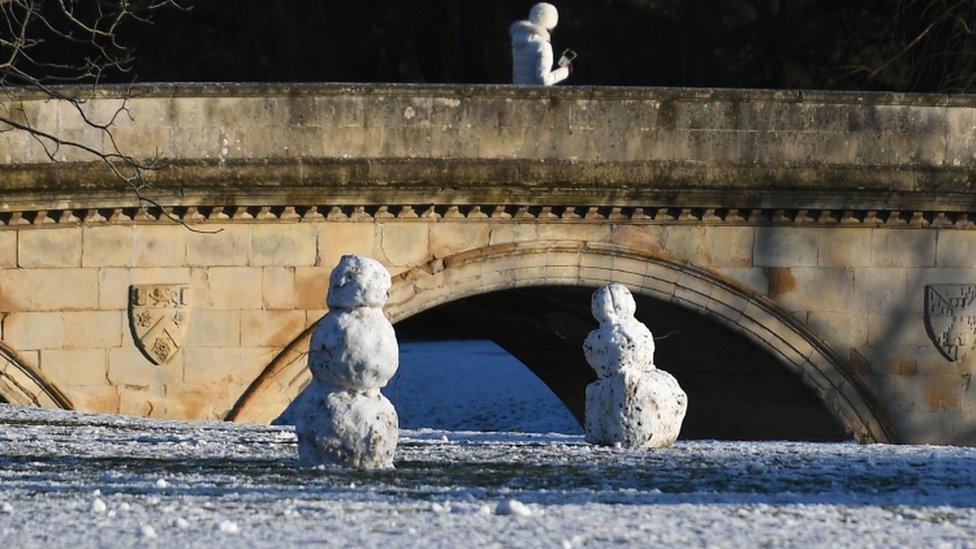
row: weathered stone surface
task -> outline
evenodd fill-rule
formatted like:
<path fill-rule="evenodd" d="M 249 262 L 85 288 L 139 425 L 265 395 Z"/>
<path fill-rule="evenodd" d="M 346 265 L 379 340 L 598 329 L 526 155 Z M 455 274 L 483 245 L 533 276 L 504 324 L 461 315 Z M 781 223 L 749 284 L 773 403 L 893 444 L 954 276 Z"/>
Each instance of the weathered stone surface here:
<path fill-rule="evenodd" d="M 173 231 L 164 226 L 137 226 L 133 227 L 133 265 L 140 266 L 155 267 L 164 266 L 169 267 L 186 265 L 188 230 Z"/>
<path fill-rule="evenodd" d="M 3 340 L 14 349 L 27 350 L 60 348 L 64 337 L 64 322 L 63 313 L 55 312 L 44 312 L 38 313 L 25 312 L 8 314 L 3 320 Z"/>
<path fill-rule="evenodd" d="M 183 371 L 184 381 L 182 385 L 189 389 L 204 391 L 223 386 L 233 386 L 237 392 L 251 382 L 274 357 L 281 351 L 277 348 L 233 346 L 223 347 L 189 348 L 183 351 L 185 367 Z"/>
<path fill-rule="evenodd" d="M 104 226 L 86 227 L 81 230 L 83 234 L 83 257 L 82 264 L 86 266 L 107 267 L 127 267 L 133 265 L 133 227 L 121 225 L 119 226 Z"/>
<path fill-rule="evenodd" d="M 18 252 L 17 256 L 19 266 L 25 268 L 63 267 L 77 267 L 81 266 L 82 250 L 82 233 L 76 229 L 58 229 L 23 231 L 18 240 Z"/>
<path fill-rule="evenodd" d="M 429 246 L 429 227 L 427 223 L 415 222 L 411 223 L 383 223 L 380 228 L 380 248 L 386 263 L 393 265 L 414 265 L 425 261 L 430 257 Z"/>
<path fill-rule="evenodd" d="M 120 346 L 125 328 L 125 316 L 117 311 L 90 311 L 86 312 L 63 312 L 63 337 L 58 346 L 67 349 L 103 349 Z"/>
<path fill-rule="evenodd" d="M 443 258 L 467 250 L 480 248 L 488 244 L 490 229 L 488 223 L 454 222 L 440 222 L 430 227 L 430 254 L 436 258 Z"/>
<path fill-rule="evenodd" d="M 795 228 L 758 227 L 755 234 L 753 263 L 757 266 L 774 267 L 812 267 L 817 265 L 820 231 L 812 228 L 799 229 Z"/>
<path fill-rule="evenodd" d="M 18 232 L 10 230 L 4 231 L 0 230 L 0 269 L 9 268 L 15 268 L 17 265 L 17 236 Z"/>
<path fill-rule="evenodd" d="M 791 268 L 780 267 L 769 269 L 770 285 L 769 296 L 788 311 L 843 311 L 848 309 L 854 298 L 854 273 L 852 269 L 842 268 L 811 268 L 807 267 Z"/>
<path fill-rule="evenodd" d="M 827 231 L 822 231 L 820 235 L 819 244 L 818 265 L 825 267 L 867 267 L 871 265 L 872 259 L 872 237 L 873 229 L 863 228 L 838 228 Z"/>
<path fill-rule="evenodd" d="M 314 226 L 303 224 L 261 224 L 251 227 L 250 259 L 252 265 L 315 265 L 317 244 Z"/>
<path fill-rule="evenodd" d="M 307 310 L 321 309 L 325 307 L 328 291 L 330 269 L 325 267 L 297 267 L 295 274 L 295 297 L 296 307 Z"/>
<path fill-rule="evenodd" d="M 374 223 L 354 223 L 333 222 L 329 223 L 319 223 L 318 228 L 319 265 L 326 269 L 326 272 L 339 262 L 343 255 L 352 254 L 367 256 L 373 256 L 376 241 L 375 234 L 379 227 Z"/>
<path fill-rule="evenodd" d="M 295 267 L 267 267 L 263 269 L 262 292 L 264 308 L 269 309 L 296 309 L 296 298 Z"/>
<path fill-rule="evenodd" d="M 206 269 L 192 269 L 191 274 L 192 294 L 199 297 L 198 306 L 216 310 L 230 310 L 260 309 L 263 305 L 262 288 L 262 269 L 254 267 L 213 267 Z"/>
<path fill-rule="evenodd" d="M 538 237 L 543 240 L 569 240 L 592 241 L 596 242 L 607 241 L 612 231 L 612 226 L 605 224 L 589 224 L 577 223 L 557 224 L 554 223 L 550 224 L 539 224 Z"/>
<path fill-rule="evenodd" d="M 238 348 L 241 344 L 241 311 L 235 310 L 217 310 L 197 309 L 193 311 L 192 328 L 187 335 L 186 346 L 191 348 L 204 347 L 212 347 L 228 349 Z"/>
<path fill-rule="evenodd" d="M 195 232 L 187 236 L 187 263 L 194 266 L 238 266 L 248 264 L 250 233 L 250 227 L 246 225 L 218 224 L 213 225 L 208 224 L 205 232 Z"/>
<path fill-rule="evenodd" d="M 122 346 L 108 349 L 108 367 L 107 380 L 111 383 L 118 386 L 127 385 L 135 386 L 158 385 L 164 387 L 168 385 L 179 385 L 183 380 L 183 366 L 184 350 L 180 351 L 171 359 L 162 365 L 154 365 L 135 344 L 130 335 L 123 339 Z"/>
<path fill-rule="evenodd" d="M 937 232 L 923 229 L 901 229 L 903 230 L 873 231 L 872 236 L 872 265 L 878 267 L 934 267 L 936 263 L 936 252 Z"/>
<path fill-rule="evenodd" d="M 98 308 L 98 270 L 94 269 L 61 268 L 55 269 L 7 270 L 0 277 L 0 310 L 15 312 L 20 311 L 46 311 L 91 310 Z"/>
<path fill-rule="evenodd" d="M 534 223 L 511 223 L 501 224 L 490 224 L 490 231 L 489 244 L 493 245 L 514 242 L 536 240 L 538 232 L 538 225 Z"/>
<path fill-rule="evenodd" d="M 40 366 L 42 371 L 57 383 L 61 383 L 71 386 L 87 386 L 95 379 L 104 379 L 107 372 L 107 357 L 106 350 L 102 348 L 95 349 L 73 349 L 69 350 L 53 349 L 45 349 L 40 352 Z"/>
<path fill-rule="evenodd" d="M 937 265 L 941 267 L 954 267 L 971 268 L 976 267 L 976 232 L 962 230 L 958 231 L 944 231 L 939 234 L 937 245 Z"/>
<path fill-rule="evenodd" d="M 241 344 L 246 347 L 259 347 L 282 348 L 292 341 L 305 328 L 305 312 L 298 310 L 258 310 L 256 311 L 242 311 L 241 316 Z"/>

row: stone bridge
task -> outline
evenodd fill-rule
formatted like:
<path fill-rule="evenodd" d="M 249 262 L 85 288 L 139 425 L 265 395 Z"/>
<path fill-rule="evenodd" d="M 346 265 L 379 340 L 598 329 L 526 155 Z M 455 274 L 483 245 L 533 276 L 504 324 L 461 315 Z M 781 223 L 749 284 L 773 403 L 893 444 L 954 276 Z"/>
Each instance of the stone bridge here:
<path fill-rule="evenodd" d="M 685 437 L 787 438 L 976 444 L 976 389 L 971 389 L 976 334 L 976 97 L 723 90 L 592 88 L 533 89 L 503 86 L 217 85 L 148 86 L 63 91 L 85 97 L 85 116 L 102 123 L 124 106 L 111 136 L 85 123 L 71 105 L 27 92 L 8 94 L 0 109 L 39 130 L 103 149 L 112 141 L 133 158 L 163 157 L 168 167 L 146 173 L 138 193 L 90 156 L 74 148 L 48 149 L 19 131 L 0 132 L 0 401 L 154 417 L 269 422 L 282 412 L 309 380 L 304 357 L 310 331 L 323 312 L 328 271 L 343 253 L 369 254 L 387 264 L 396 279 L 387 311 L 403 338 L 487 337 L 521 359 L 579 416 L 584 385 L 592 379 L 579 346 L 593 323 L 587 311 L 590 288 L 616 280 L 638 293 L 641 317 L 659 337 L 657 363 L 675 374 L 691 397 Z"/>

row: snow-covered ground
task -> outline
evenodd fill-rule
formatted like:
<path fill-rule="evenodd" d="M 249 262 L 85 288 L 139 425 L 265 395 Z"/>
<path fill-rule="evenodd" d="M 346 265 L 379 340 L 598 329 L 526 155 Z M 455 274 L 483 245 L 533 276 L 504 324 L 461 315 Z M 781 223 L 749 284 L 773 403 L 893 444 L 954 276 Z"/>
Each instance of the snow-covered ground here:
<path fill-rule="evenodd" d="M 341 546 L 507 546 L 528 547 L 629 545 L 734 546 L 976 546 L 976 449 L 921 446 L 681 441 L 671 450 L 635 452 L 593 448 L 571 435 L 482 433 L 421 430 L 404 432 L 394 470 L 364 474 L 333 469 L 305 470 L 296 468 L 297 446 L 292 428 L 152 421 L 119 417 L 65 413 L 0 405 L 0 538 L 6 547 L 205 546 L 289 546 L 310 543 Z"/>

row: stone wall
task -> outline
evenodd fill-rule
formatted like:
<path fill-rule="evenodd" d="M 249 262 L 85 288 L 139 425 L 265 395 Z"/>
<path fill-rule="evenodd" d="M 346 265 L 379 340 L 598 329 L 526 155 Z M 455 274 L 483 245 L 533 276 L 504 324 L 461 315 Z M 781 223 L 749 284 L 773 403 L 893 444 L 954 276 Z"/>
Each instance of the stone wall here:
<path fill-rule="evenodd" d="M 951 363 L 942 357 L 926 333 L 923 316 L 925 284 L 966 282 L 976 279 L 973 231 L 953 228 L 817 225 L 634 221 L 628 220 L 451 219 L 379 220 L 367 216 L 355 221 L 264 220 L 199 222 L 196 233 L 169 222 L 7 227 L 0 235 L 8 243 L 0 284 L 3 341 L 66 393 L 76 409 L 181 418 L 222 418 L 280 352 L 323 314 L 328 271 L 342 253 L 360 253 L 379 258 L 401 279 L 413 271 L 430 272 L 465 254 L 508 244 L 556 246 L 565 242 L 604 244 L 707 268 L 742 289 L 768 298 L 780 309 L 812 331 L 846 361 L 884 407 L 901 435 L 914 441 L 965 440 L 976 419 L 976 400 L 968 387 L 976 354 Z M 596 273 L 612 272 L 618 262 L 612 255 L 592 259 L 575 252 L 555 254 L 505 269 L 490 261 L 478 266 L 473 282 L 436 284 L 420 299 L 390 313 L 401 317 L 463 295 L 521 284 L 598 284 Z M 136 347 L 129 312 L 129 285 L 188 283 L 191 309 L 188 335 L 174 358 L 157 367 Z M 640 266 L 607 277 L 646 292 Z"/>
<path fill-rule="evenodd" d="M 398 278 L 389 314 L 397 319 L 457 297 L 519 285 L 627 283 L 636 291 L 700 311 L 761 342 L 815 390 L 857 437 L 881 440 L 976 443 L 976 398 L 970 386 L 976 355 L 947 360 L 925 329 L 926 285 L 976 283 L 976 206 L 971 189 L 976 171 L 976 109 L 971 98 L 891 95 L 688 90 L 523 89 L 508 87 L 138 87 L 126 102 L 137 122 L 123 122 L 116 136 L 129 153 L 143 155 L 156 150 L 175 161 L 171 168 L 146 174 L 150 194 L 164 209 L 144 203 L 98 163 L 65 149 L 65 163 L 50 163 L 30 140 L 14 132 L 0 133 L 0 340 L 17 358 L 0 360 L 0 390 L 26 375 L 35 381 L 23 394 L 49 394 L 45 404 L 158 417 L 270 419 L 305 381 L 301 351 L 306 330 L 323 314 L 327 274 L 343 252 L 377 256 Z M 170 359 L 154 365 L 130 303 L 131 286 L 187 285 L 189 325 L 185 338 L 171 330 L 181 349 Z M 23 96 L 25 119 L 60 135 L 102 144 L 105 137 L 81 126 L 65 105 Z M 104 114 L 120 104 L 119 90 L 105 90 L 85 107 Z M 270 400 L 250 399 L 260 388 Z"/>

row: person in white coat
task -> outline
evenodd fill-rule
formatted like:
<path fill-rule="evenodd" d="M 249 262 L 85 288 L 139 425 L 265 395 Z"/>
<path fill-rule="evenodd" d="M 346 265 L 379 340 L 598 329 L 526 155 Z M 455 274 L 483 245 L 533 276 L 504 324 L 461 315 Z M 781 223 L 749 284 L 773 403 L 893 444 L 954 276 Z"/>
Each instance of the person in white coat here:
<path fill-rule="evenodd" d="M 566 79 L 572 67 L 568 64 L 553 70 L 554 57 L 550 39 L 550 31 L 555 28 L 558 22 L 558 12 L 555 6 L 545 2 L 534 5 L 531 9 L 528 20 L 518 21 L 511 26 L 510 31 L 513 59 L 513 83 L 523 85 L 539 85 L 550 86 Z"/>

